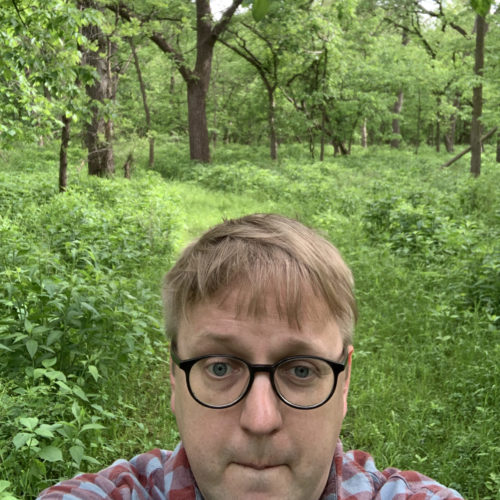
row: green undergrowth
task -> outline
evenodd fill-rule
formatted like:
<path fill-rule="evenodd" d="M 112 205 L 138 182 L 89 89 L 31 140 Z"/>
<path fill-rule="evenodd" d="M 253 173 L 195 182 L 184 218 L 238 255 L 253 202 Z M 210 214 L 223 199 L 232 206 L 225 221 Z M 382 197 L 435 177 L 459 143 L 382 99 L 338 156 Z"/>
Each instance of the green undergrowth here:
<path fill-rule="evenodd" d="M 98 470 L 119 457 L 129 457 L 150 447 L 173 447 L 179 436 L 169 408 L 168 347 L 161 332 L 160 279 L 183 245 L 223 218 L 259 211 L 272 211 L 294 216 L 320 230 L 337 245 L 354 271 L 360 318 L 356 333 L 349 406 L 342 437 L 345 448 L 359 448 L 372 452 L 378 466 L 416 469 L 460 491 L 466 499 L 499 499 L 500 428 L 497 417 L 500 394 L 500 275 L 500 169 L 492 151 L 486 150 L 481 178 L 471 179 L 464 160 L 445 170 L 439 168 L 446 156 L 423 148 L 420 154 L 384 149 L 354 150 L 350 157 L 313 161 L 300 146 L 283 146 L 279 162 L 269 162 L 266 150 L 230 145 L 217 147 L 212 165 L 190 163 L 185 144 L 157 141 L 156 169 L 162 175 L 145 170 L 145 151 L 139 142 L 118 147 L 117 158 L 125 157 L 132 146 L 137 160 L 132 181 L 88 179 L 81 170 L 82 151 L 71 149 L 70 190 L 63 195 L 56 194 L 56 152 L 49 149 L 4 154 L 0 175 L 0 364 L 0 499 L 5 500 L 8 491 L 22 498 L 30 498 L 42 487 L 82 470 Z"/>
<path fill-rule="evenodd" d="M 182 222 L 176 189 L 171 189 L 153 172 L 139 176 L 132 183 L 121 179 L 109 181 L 76 174 L 68 192 L 60 196 L 55 189 L 56 170 L 41 155 L 39 168 L 12 164 L 0 170 L 0 367 L 0 480 L 11 482 L 15 493 L 22 498 L 31 498 L 43 487 L 62 477 L 103 466 L 142 441 L 154 445 L 154 433 L 150 433 L 143 422 L 131 418 L 134 409 L 125 390 L 130 386 L 137 393 L 147 385 L 149 369 L 154 365 L 164 374 L 166 354 L 162 331 L 158 288 L 161 271 L 170 265 Z M 124 429 L 135 436 L 133 444 L 122 440 Z M 142 373 L 141 381 L 136 380 L 137 373 Z M 164 409 L 168 418 L 168 400 Z M 177 438 L 173 430 L 172 444 Z"/>

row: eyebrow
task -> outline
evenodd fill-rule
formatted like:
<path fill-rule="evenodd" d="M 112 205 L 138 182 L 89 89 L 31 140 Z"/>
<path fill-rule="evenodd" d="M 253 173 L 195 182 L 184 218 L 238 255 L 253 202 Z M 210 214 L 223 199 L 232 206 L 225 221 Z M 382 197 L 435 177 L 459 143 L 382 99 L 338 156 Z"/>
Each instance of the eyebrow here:
<path fill-rule="evenodd" d="M 208 331 L 202 332 L 197 335 L 198 339 L 195 349 L 205 350 L 211 343 L 218 344 L 225 348 L 230 347 L 232 351 L 240 353 L 242 355 L 248 354 L 248 348 L 238 341 L 240 336 L 231 334 L 223 334 L 219 332 Z M 298 354 L 313 355 L 324 357 L 325 354 L 317 351 L 314 347 L 310 340 L 298 338 L 291 338 L 281 344 L 279 353 L 281 357 L 285 357 Z M 341 354 L 342 359 L 344 356 L 344 348 Z"/>

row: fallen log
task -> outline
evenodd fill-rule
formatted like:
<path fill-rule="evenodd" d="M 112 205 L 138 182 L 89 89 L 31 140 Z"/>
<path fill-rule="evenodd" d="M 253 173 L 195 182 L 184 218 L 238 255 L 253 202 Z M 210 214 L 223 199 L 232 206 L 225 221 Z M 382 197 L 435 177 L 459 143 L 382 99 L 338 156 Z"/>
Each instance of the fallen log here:
<path fill-rule="evenodd" d="M 467 148 L 451 159 L 447 162 L 442 165 L 441 164 L 441 168 L 445 168 L 448 167 L 456 161 L 466 154 L 471 151 L 471 146 L 468 146 Z M 488 139 L 496 132 L 498 127 L 495 127 L 492 129 L 486 134 L 482 137 L 481 138 L 481 143 L 482 143 Z"/>

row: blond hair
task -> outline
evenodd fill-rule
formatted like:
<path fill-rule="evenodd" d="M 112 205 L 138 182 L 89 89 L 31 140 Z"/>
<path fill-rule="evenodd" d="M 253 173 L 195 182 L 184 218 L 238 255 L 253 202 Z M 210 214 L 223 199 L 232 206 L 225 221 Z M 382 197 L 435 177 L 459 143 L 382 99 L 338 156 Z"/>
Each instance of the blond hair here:
<path fill-rule="evenodd" d="M 227 220 L 209 230 L 186 247 L 177 262 L 164 278 L 163 299 L 167 335 L 175 343 L 180 321 L 188 318 L 190 309 L 202 301 L 223 299 L 231 290 L 237 290 L 241 295 L 241 307 L 247 315 L 265 316 L 267 293 L 272 290 L 276 298 L 276 309 L 280 317 L 286 317 L 289 323 L 300 327 L 300 317 L 310 300 L 311 293 L 324 304 L 339 326 L 344 346 L 352 344 L 353 330 L 357 315 L 352 274 L 335 247 L 319 234 L 295 220 L 277 214 L 254 214 L 235 219 Z"/>

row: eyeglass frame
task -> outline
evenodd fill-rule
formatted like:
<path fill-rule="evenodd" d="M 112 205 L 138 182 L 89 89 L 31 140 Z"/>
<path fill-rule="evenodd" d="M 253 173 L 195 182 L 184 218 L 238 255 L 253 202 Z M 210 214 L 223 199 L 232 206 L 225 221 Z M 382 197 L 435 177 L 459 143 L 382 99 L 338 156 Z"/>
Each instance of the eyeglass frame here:
<path fill-rule="evenodd" d="M 332 361 L 319 356 L 309 355 L 299 355 L 286 357 L 273 364 L 252 364 L 239 357 L 225 354 L 212 354 L 200 356 L 183 360 L 180 359 L 174 347 L 170 350 L 171 357 L 174 362 L 185 374 L 186 382 L 190 395 L 196 402 L 205 407 L 213 409 L 223 409 L 231 407 L 243 400 L 250 391 L 255 377 L 255 373 L 260 372 L 264 372 L 269 373 L 271 385 L 274 392 L 282 402 L 293 408 L 303 410 L 308 410 L 315 409 L 322 406 L 328 402 L 334 394 L 337 386 L 338 376 L 346 369 L 349 354 L 347 353 L 342 363 Z M 221 406 L 215 406 L 205 403 L 195 396 L 190 383 L 190 372 L 195 363 L 201 360 L 213 357 L 220 357 L 232 359 L 241 362 L 246 365 L 249 371 L 249 378 L 246 388 L 235 401 Z M 334 377 L 334 382 L 331 391 L 324 401 L 315 405 L 307 406 L 296 405 L 287 400 L 277 389 L 274 379 L 276 370 L 281 364 L 298 359 L 316 359 L 327 363 L 333 371 Z"/>

